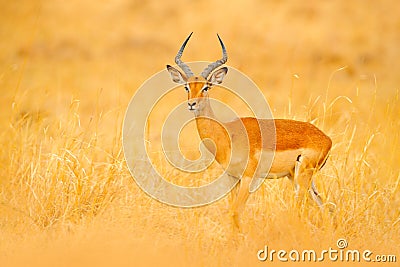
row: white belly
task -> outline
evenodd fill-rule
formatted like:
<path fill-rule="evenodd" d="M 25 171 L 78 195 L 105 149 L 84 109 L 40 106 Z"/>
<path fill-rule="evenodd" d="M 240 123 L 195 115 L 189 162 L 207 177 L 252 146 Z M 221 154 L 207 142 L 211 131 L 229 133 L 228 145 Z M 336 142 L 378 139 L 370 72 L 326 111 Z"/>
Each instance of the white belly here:
<path fill-rule="evenodd" d="M 270 179 L 276 179 L 286 177 L 291 178 L 296 162 L 298 155 L 300 155 L 302 151 L 299 149 L 296 150 L 280 151 L 274 153 L 271 151 L 264 151 L 255 154 L 255 159 L 258 159 L 259 163 L 254 175 L 253 180 L 250 186 L 250 191 L 256 190 L 261 184 L 265 178 Z M 242 178 L 244 170 L 246 166 L 246 157 L 238 155 L 239 156 L 233 157 L 227 170 L 230 175 L 238 178 Z"/>

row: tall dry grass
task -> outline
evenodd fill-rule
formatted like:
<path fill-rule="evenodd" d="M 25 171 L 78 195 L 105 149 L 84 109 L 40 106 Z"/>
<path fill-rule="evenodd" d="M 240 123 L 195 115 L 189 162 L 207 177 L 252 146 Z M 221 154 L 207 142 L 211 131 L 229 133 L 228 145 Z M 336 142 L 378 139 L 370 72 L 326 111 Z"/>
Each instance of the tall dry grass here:
<path fill-rule="evenodd" d="M 337 238 L 346 238 L 351 249 L 368 249 L 377 254 L 395 254 L 400 258 L 400 224 L 399 81 L 399 16 L 391 1 L 318 2 L 312 1 L 306 3 L 253 1 L 245 5 L 239 1 L 226 4 L 203 1 L 187 4 L 184 0 L 173 3 L 115 1 L 111 3 L 26 1 L 2 3 L 0 34 L 0 80 L 1 100 L 0 128 L 0 266 L 37 265 L 43 266 L 100 265 L 183 265 L 212 266 L 270 264 L 258 262 L 256 252 L 266 245 L 273 249 L 325 249 L 335 246 Z M 190 31 L 196 31 L 184 57 L 189 60 L 211 60 L 218 57 L 220 52 L 214 34 L 220 32 L 229 50 L 229 64 L 247 74 L 257 83 L 268 99 L 276 117 L 292 118 L 312 122 L 332 137 L 334 145 L 327 164 L 315 177 L 316 183 L 327 203 L 335 207 L 333 215 L 310 204 L 301 210 L 295 210 L 292 199 L 293 187 L 286 179 L 268 181 L 249 199 L 242 219 L 243 233 L 234 233 L 228 211 L 234 195 L 229 195 L 217 203 L 196 209 L 178 209 L 159 203 L 140 190 L 131 178 L 124 161 L 121 142 L 121 129 L 124 112 L 133 93 L 145 79 L 171 62 L 180 43 Z M 160 162 L 158 168 L 171 174 L 177 183 L 197 178 L 177 175 Z"/>

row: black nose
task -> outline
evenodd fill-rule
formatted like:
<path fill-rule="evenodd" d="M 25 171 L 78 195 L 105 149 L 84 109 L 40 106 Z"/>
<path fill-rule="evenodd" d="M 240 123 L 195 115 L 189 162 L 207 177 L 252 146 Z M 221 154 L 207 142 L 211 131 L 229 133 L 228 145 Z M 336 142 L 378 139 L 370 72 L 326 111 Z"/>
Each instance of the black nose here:
<path fill-rule="evenodd" d="M 192 102 L 194 103 L 188 103 L 189 107 L 194 107 L 196 104 L 196 102 Z"/>

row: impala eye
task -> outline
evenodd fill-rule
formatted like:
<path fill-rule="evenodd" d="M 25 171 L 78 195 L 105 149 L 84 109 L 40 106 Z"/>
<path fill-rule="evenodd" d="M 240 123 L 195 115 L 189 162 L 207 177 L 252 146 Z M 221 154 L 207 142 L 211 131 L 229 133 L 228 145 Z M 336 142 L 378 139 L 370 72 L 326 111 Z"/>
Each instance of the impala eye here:
<path fill-rule="evenodd" d="M 203 92 L 207 92 L 208 91 L 210 87 L 207 86 L 203 88 L 202 91 Z"/>

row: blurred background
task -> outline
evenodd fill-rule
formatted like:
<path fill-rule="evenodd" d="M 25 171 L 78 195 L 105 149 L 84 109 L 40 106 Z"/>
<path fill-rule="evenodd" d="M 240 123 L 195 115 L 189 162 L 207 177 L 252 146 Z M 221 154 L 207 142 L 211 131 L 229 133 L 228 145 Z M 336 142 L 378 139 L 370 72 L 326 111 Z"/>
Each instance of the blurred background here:
<path fill-rule="evenodd" d="M 400 12 L 397 1 L 384 0 L 324 1 L 186 1 L 131 1 L 125 0 L 103 1 L 0 1 L 0 127 L 1 131 L 0 174 L 0 254 L 12 265 L 23 261 L 18 256 L 37 246 L 41 251 L 26 257 L 40 264 L 39 255 L 47 251 L 49 265 L 59 258 L 73 264 L 61 251 L 67 247 L 78 260 L 74 263 L 83 263 L 84 253 L 74 248 L 77 240 L 102 264 L 97 251 L 113 251 L 111 259 L 118 259 L 135 250 L 126 262 L 134 262 L 140 254 L 146 261 L 161 249 L 167 253 L 174 253 L 176 247 L 185 252 L 180 263 L 187 263 L 193 254 L 205 258 L 196 263 L 224 265 L 228 262 L 245 262 L 268 241 L 284 246 L 289 244 L 332 245 L 338 236 L 347 235 L 354 246 L 375 245 L 385 251 L 399 240 L 398 188 L 399 136 L 400 32 Z M 279 194 L 269 196 L 269 192 L 290 186 L 283 183 L 269 187 L 250 200 L 249 227 L 251 234 L 236 242 L 232 242 L 223 212 L 229 209 L 230 197 L 208 208 L 182 211 L 157 203 L 137 188 L 126 169 L 120 141 L 123 116 L 130 99 L 138 87 L 153 74 L 164 69 L 166 64 L 174 64 L 174 57 L 182 42 L 192 30 L 193 36 L 184 53 L 183 61 L 214 61 L 222 56 L 216 34 L 220 34 L 227 48 L 229 58 L 228 64 L 249 76 L 264 93 L 276 117 L 312 121 L 334 139 L 333 151 L 324 176 L 338 190 L 324 190 L 327 197 L 336 200 L 348 197 L 352 203 L 341 207 L 343 220 L 338 228 L 289 227 L 291 223 L 277 219 L 291 211 L 276 211 L 270 216 L 272 202 L 282 208 Z M 149 256 L 136 248 L 150 248 Z M 104 246 L 100 245 L 105 239 L 112 243 Z M 311 240 L 309 233 L 315 234 L 318 238 Z M 121 252 L 118 247 L 130 248 Z M 282 241 L 288 231 L 291 235 Z M 226 257 L 215 260 L 219 254 Z M 378 236 L 371 236 L 374 229 Z M 383 240 L 377 246 L 376 239 Z M 154 248 L 154 239 L 159 244 Z"/>
<path fill-rule="evenodd" d="M 212 61 L 220 57 L 220 49 L 216 37 L 216 32 L 222 36 L 229 53 L 229 64 L 250 76 L 265 93 L 271 104 L 279 110 L 286 104 L 291 86 L 298 106 L 310 96 L 318 96 L 327 89 L 331 74 L 339 68 L 347 67 L 336 74 L 330 85 L 334 90 L 340 88 L 341 94 L 353 94 L 358 84 L 368 84 L 361 90 L 370 92 L 379 89 L 378 98 L 386 98 L 396 94 L 400 78 L 394 70 L 398 69 L 399 59 L 398 45 L 400 41 L 398 12 L 393 1 L 305 1 L 232 1 L 228 3 L 200 1 L 191 2 L 179 0 L 172 3 L 151 1 L 117 1 L 110 2 L 70 1 L 67 5 L 62 1 L 23 1 L 2 3 L 1 30 L 1 71 L 3 118 L 7 116 L 11 101 L 15 96 L 30 99 L 31 108 L 38 108 L 51 114 L 59 112 L 72 97 L 81 99 L 82 108 L 90 110 L 96 103 L 93 99 L 100 95 L 100 107 L 110 111 L 120 101 L 124 104 L 143 81 L 156 72 L 162 70 L 166 64 L 172 64 L 177 50 L 186 36 L 193 31 L 194 35 L 185 52 L 184 60 L 189 61 L 203 60 Z M 299 76 L 292 87 L 293 78 L 295 74 Z"/>

